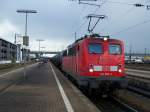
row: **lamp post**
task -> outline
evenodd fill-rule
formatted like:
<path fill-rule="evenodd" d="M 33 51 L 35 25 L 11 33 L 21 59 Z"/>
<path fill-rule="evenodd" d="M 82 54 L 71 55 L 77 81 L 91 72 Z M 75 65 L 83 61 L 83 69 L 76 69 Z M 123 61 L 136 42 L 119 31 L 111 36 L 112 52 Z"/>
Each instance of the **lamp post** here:
<path fill-rule="evenodd" d="M 37 11 L 35 10 L 28 10 L 22 9 L 18 9 L 17 12 L 20 13 L 25 13 L 25 36 L 27 36 L 27 23 L 28 17 L 28 13 L 37 13 Z"/>
<path fill-rule="evenodd" d="M 17 13 L 24 13 L 25 15 L 25 35 L 23 37 L 23 45 L 27 46 L 25 47 L 29 46 L 29 36 L 27 36 L 27 23 L 28 17 L 28 13 L 37 13 L 37 11 L 35 10 L 27 10 L 23 9 L 19 9 L 18 8 Z M 29 56 L 29 51 L 26 47 L 23 52 L 24 56 L 23 56 L 25 61 L 27 61 Z"/>

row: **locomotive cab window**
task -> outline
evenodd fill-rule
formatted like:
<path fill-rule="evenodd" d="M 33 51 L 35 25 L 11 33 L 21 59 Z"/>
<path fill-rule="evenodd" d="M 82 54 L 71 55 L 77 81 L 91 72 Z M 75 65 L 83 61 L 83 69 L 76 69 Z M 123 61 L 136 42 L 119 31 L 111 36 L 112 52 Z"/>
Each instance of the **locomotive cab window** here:
<path fill-rule="evenodd" d="M 121 46 L 116 44 L 110 44 L 109 47 L 109 54 L 117 54 L 115 55 L 120 54 L 122 53 Z"/>
<path fill-rule="evenodd" d="M 73 48 L 69 48 L 68 51 L 68 56 L 74 56 L 76 54 L 76 50 L 75 47 L 71 47 Z"/>
<path fill-rule="evenodd" d="M 89 53 L 94 54 L 96 53 L 97 54 L 103 53 L 103 49 L 101 44 L 97 43 L 90 43 L 88 46 Z"/>

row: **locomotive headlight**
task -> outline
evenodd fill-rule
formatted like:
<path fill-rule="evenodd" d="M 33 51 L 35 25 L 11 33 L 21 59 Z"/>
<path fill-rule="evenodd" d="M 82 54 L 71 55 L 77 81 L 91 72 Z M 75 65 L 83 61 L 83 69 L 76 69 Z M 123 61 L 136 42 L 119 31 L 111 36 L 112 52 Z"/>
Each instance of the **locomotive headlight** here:
<path fill-rule="evenodd" d="M 106 37 L 103 38 L 105 42 L 106 41 L 109 39 Z"/>
<path fill-rule="evenodd" d="M 123 71 L 120 69 L 117 71 L 120 73 Z"/>
<path fill-rule="evenodd" d="M 91 72 L 95 71 L 91 68 L 89 70 L 89 72 L 93 73 Z"/>

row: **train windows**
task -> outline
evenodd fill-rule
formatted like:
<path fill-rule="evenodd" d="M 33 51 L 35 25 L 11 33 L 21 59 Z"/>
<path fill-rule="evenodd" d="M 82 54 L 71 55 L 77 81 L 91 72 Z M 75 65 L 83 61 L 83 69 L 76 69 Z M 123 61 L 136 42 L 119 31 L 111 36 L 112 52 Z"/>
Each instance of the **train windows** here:
<path fill-rule="evenodd" d="M 109 47 L 109 53 L 112 54 L 121 54 L 122 50 L 121 52 L 121 46 L 116 44 L 110 44 Z"/>
<path fill-rule="evenodd" d="M 92 54 L 97 53 L 95 54 L 99 53 L 97 54 L 103 53 L 103 48 L 101 44 L 97 43 L 90 43 L 88 46 L 89 53 L 94 53 Z"/>
<path fill-rule="evenodd" d="M 74 46 L 73 48 L 69 48 L 68 51 L 68 56 L 72 56 L 76 54 L 76 50 Z"/>
<path fill-rule="evenodd" d="M 66 49 L 63 53 L 63 56 L 67 56 L 67 51 Z"/>

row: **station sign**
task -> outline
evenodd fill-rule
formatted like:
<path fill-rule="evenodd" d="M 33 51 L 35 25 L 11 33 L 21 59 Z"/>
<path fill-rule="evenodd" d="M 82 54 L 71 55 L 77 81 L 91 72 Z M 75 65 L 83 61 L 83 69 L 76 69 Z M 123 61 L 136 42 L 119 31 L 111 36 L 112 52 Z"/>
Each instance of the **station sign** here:
<path fill-rule="evenodd" d="M 23 36 L 23 45 L 28 46 L 29 46 L 29 36 Z"/>

